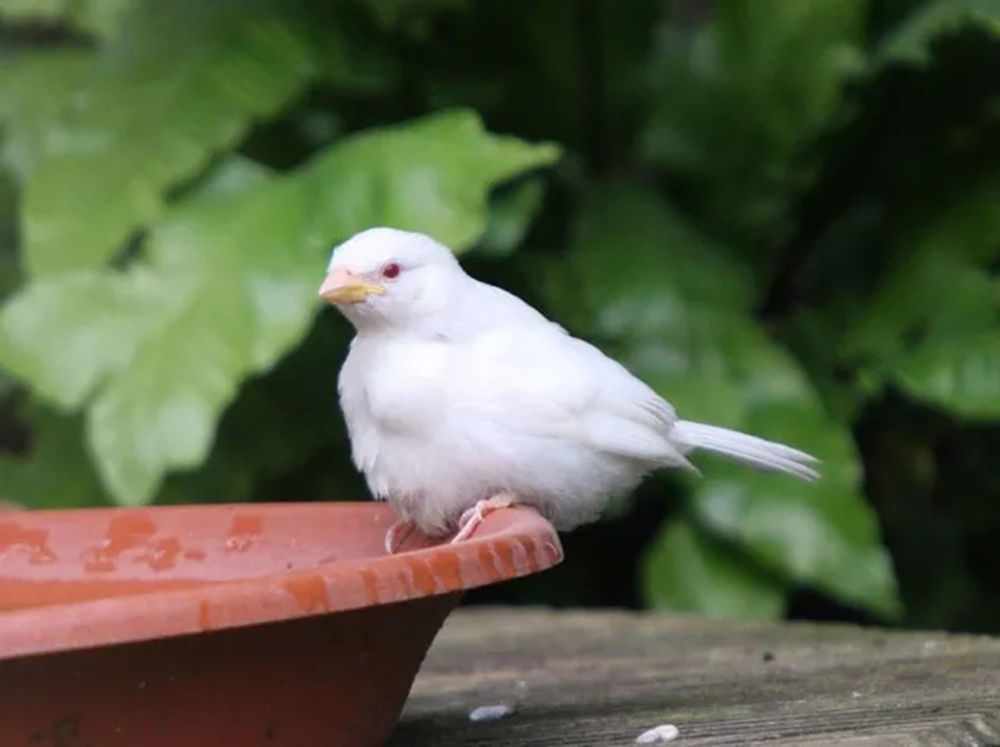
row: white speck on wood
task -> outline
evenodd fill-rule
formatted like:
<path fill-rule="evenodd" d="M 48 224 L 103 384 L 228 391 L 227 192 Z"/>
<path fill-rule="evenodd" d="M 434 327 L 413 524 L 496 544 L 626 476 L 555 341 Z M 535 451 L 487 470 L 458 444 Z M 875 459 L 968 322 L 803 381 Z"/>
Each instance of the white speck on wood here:
<path fill-rule="evenodd" d="M 675 725 L 671 724 L 662 724 L 646 731 L 639 735 L 635 741 L 638 744 L 647 744 L 666 743 L 672 741 L 678 737 L 679 731 Z"/>
<path fill-rule="evenodd" d="M 479 722 L 496 721 L 507 717 L 511 715 L 515 712 L 515 708 L 509 705 L 503 704 L 488 705 L 479 706 L 471 710 L 468 717 L 470 721 Z"/>

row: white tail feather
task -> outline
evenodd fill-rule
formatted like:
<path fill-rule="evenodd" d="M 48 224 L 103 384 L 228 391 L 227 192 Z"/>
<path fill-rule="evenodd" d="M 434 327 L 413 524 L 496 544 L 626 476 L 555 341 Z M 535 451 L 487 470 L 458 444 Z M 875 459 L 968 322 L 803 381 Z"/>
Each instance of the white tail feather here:
<path fill-rule="evenodd" d="M 819 462 L 816 458 L 806 453 L 784 445 L 725 428 L 682 420 L 676 423 L 670 433 L 671 440 L 684 450 L 702 449 L 724 455 L 741 462 L 766 470 L 783 472 L 810 481 L 819 480 L 819 473 L 810 466 Z"/>

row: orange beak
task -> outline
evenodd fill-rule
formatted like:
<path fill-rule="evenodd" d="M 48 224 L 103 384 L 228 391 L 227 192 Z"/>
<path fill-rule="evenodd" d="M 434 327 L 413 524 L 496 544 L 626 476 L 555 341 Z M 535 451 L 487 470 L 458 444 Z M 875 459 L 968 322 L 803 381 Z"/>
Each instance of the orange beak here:
<path fill-rule="evenodd" d="M 325 278 L 319 290 L 319 296 L 330 304 L 338 304 L 356 303 L 362 301 L 370 295 L 380 295 L 385 293 L 385 286 L 369 283 L 345 269 L 336 269 Z"/>

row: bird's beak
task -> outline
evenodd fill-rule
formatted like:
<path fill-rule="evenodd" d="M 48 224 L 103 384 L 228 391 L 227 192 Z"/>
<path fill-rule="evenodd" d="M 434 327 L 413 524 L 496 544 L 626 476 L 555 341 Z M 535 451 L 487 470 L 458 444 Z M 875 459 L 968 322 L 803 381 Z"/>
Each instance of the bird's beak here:
<path fill-rule="evenodd" d="M 319 290 L 319 297 L 332 304 L 343 304 L 360 302 L 370 295 L 380 295 L 385 293 L 384 285 L 370 284 L 347 270 L 343 269 L 338 269 L 327 275 Z"/>

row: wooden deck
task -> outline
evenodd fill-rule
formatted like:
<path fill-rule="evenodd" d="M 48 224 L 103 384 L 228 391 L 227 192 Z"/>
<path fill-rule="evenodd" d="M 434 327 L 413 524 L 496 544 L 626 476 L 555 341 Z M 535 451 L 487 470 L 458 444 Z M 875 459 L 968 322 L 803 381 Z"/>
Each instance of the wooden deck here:
<path fill-rule="evenodd" d="M 896 632 L 839 625 L 722 622 L 689 617 L 613 612 L 565 612 L 483 607 L 459 610 L 446 622 L 418 677 L 391 745 L 626 745 L 652 726 L 668 723 L 679 728 L 676 744 L 1000 745 L 1000 639 L 938 633 Z M 515 706 L 515 714 L 493 722 L 471 722 L 467 715 L 474 707 L 497 704 Z"/>

